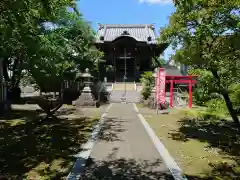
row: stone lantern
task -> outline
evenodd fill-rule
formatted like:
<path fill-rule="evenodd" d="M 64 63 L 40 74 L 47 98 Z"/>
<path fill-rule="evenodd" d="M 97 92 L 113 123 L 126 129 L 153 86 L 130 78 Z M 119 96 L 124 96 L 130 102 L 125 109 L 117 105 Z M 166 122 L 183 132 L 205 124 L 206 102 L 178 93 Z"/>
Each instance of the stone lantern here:
<path fill-rule="evenodd" d="M 90 73 L 88 68 L 87 68 L 84 73 L 79 74 L 79 77 L 82 78 L 85 86 L 84 87 L 81 94 L 75 103 L 76 106 L 95 106 L 96 103 L 91 90 L 90 86 L 92 83 L 92 78 L 93 78 Z"/>

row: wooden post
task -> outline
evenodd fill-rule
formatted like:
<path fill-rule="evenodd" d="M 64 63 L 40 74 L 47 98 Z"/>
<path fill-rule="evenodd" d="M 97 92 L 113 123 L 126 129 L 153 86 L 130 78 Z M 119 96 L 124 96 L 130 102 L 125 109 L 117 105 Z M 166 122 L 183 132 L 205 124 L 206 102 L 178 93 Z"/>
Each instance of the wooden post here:
<path fill-rule="evenodd" d="M 170 108 L 173 108 L 173 80 L 170 80 Z"/>
<path fill-rule="evenodd" d="M 192 108 L 192 78 L 190 78 L 189 83 L 189 108 Z"/>

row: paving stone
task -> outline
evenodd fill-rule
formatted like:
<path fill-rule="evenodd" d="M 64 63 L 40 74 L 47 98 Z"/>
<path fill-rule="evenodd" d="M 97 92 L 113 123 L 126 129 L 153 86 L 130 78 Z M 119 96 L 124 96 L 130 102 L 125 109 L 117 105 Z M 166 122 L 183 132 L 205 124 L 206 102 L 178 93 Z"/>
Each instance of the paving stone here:
<path fill-rule="evenodd" d="M 115 104 L 111 107 L 107 116 L 98 140 L 93 149 L 87 166 L 81 179 L 87 180 L 94 179 L 122 180 L 131 179 L 137 180 L 144 179 L 142 180 L 173 179 L 168 170 L 161 157 L 140 121 L 133 107 L 133 103 L 127 104 L 122 104 Z"/>

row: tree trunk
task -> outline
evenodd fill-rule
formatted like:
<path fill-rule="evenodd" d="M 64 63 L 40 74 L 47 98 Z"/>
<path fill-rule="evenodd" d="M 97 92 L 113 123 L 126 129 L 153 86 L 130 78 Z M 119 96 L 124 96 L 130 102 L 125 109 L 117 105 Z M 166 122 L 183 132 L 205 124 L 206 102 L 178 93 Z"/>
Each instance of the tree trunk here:
<path fill-rule="evenodd" d="M 19 86 L 21 78 L 22 66 L 23 61 L 18 59 L 15 59 L 14 62 L 12 71 L 13 71 L 12 77 L 9 77 L 8 73 L 9 67 L 9 59 L 10 58 L 6 57 L 3 62 L 3 74 L 7 87 L 7 99 L 9 102 L 16 99 L 17 101 L 18 99 L 19 101 L 21 92 Z"/>
<path fill-rule="evenodd" d="M 10 79 L 8 73 L 8 58 L 4 58 L 3 63 L 3 74 L 5 81 L 9 82 Z"/>
<path fill-rule="evenodd" d="M 221 88 L 220 78 L 216 70 L 211 70 L 212 73 L 214 78 L 217 80 L 217 84 L 219 89 L 219 91 L 222 95 L 224 99 L 229 112 L 234 122 L 239 126 L 240 126 L 240 123 L 236 113 L 233 107 L 233 105 L 229 96 L 229 94 L 227 90 L 223 88 Z"/>

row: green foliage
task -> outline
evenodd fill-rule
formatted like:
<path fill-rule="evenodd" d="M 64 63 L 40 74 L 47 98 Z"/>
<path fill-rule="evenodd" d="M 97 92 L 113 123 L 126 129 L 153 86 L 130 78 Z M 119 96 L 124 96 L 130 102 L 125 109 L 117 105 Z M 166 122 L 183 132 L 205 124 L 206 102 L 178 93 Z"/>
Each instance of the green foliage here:
<path fill-rule="evenodd" d="M 114 67 L 111 65 L 107 65 L 106 67 L 106 71 L 109 72 L 113 72 L 114 71 Z"/>
<path fill-rule="evenodd" d="M 58 24 L 58 27 L 52 30 L 46 31 L 42 37 L 43 45 L 41 50 L 42 52 L 42 57 L 34 61 L 34 64 L 30 64 L 30 71 L 38 83 L 42 88 L 45 84 L 45 80 L 47 79 L 54 84 L 58 90 L 63 80 L 75 80 L 74 74 L 78 71 L 84 71 L 87 67 L 91 70 L 95 70 L 96 62 L 98 57 L 100 57 L 100 53 L 92 46 L 94 42 L 94 34 L 88 25 L 81 17 L 77 17 L 75 12 L 68 12 L 70 19 L 65 19 L 66 23 L 63 25 Z M 60 23 L 63 24 L 63 16 L 60 20 Z M 66 16 L 66 13 L 62 14 Z"/>
<path fill-rule="evenodd" d="M 142 89 L 141 93 L 143 97 L 144 100 L 146 100 L 150 97 L 152 89 L 153 89 L 155 81 L 154 83 L 154 77 L 152 72 L 150 71 L 146 71 L 148 72 L 144 72 L 141 76 L 140 81 L 142 85 L 143 88 Z"/>
<path fill-rule="evenodd" d="M 213 78 L 211 82 L 208 77 L 206 86 L 202 81 L 202 85 L 207 87 L 202 94 L 209 93 L 208 85 L 210 81 L 212 88 L 217 93 L 221 94 L 226 102 L 229 111 L 234 121 L 239 124 L 237 117 L 234 113 L 232 103 L 229 98 L 228 91 L 230 84 L 239 83 L 240 76 L 240 47 L 239 43 L 240 33 L 240 15 L 239 11 L 240 7 L 240 1 L 238 0 L 227 1 L 213 0 L 194 0 L 190 1 L 182 0 L 176 0 L 175 2 L 176 10 L 170 18 L 169 25 L 161 31 L 160 41 L 165 42 L 172 43 L 175 48 L 180 45 L 181 45 L 180 49 L 175 53 L 174 60 L 182 63 L 196 69 L 200 69 L 211 73 Z M 206 77 L 201 80 L 205 82 Z"/>
<path fill-rule="evenodd" d="M 212 80 L 213 78 L 212 74 L 208 71 L 199 69 L 190 68 L 189 70 L 189 74 L 191 74 L 198 75 L 198 79 L 197 84 L 193 91 L 193 100 L 196 105 L 205 106 L 207 106 L 209 111 L 212 111 L 216 113 L 221 112 L 228 115 L 227 110 L 226 104 L 223 100 L 223 99 L 222 95 L 218 93 Z M 231 101 L 232 101 L 234 109 L 238 112 L 240 112 L 240 84 L 238 83 L 230 85 L 228 89 Z"/>
<path fill-rule="evenodd" d="M 240 113 L 240 83 L 236 83 L 238 84 L 232 84 L 229 89 L 230 93 L 230 97 L 236 110 Z"/>
<path fill-rule="evenodd" d="M 58 11 L 61 9 L 69 7 L 75 8 L 76 6 L 74 0 L 48 0 L 44 1 L 32 0 L 12 1 L 4 0 L 0 2 L 0 30 L 1 34 L 0 39 L 1 42 L 0 47 L 0 51 L 1 57 L 4 61 L 3 66 L 5 79 L 12 88 L 17 87 L 19 84 L 21 76 L 21 71 L 31 62 L 34 64 L 35 59 L 37 59 L 42 56 L 42 52 L 40 50 L 42 45 L 41 36 L 44 30 L 45 22 L 53 22 L 57 19 Z M 13 76 L 9 78 L 7 71 L 11 70 L 13 72 Z"/>
<path fill-rule="evenodd" d="M 33 0 L 11 1 L 4 0 L 0 2 L 0 29 L 1 35 L 0 54 L 4 61 L 4 79 L 13 87 L 18 87 L 23 69 L 27 70 L 34 78 L 39 85 L 50 84 L 58 87 L 64 78 L 65 79 L 73 78 L 76 71 L 83 71 L 88 67 L 93 74 L 97 69 L 97 60 L 101 57 L 101 53 L 94 47 L 94 33 L 87 22 L 85 22 L 80 14 L 76 9 L 76 4 L 75 0 L 49 0 L 43 1 Z M 10 70 L 14 73 L 10 78 L 7 72 Z"/>
<path fill-rule="evenodd" d="M 211 0 L 207 1 L 197 0 L 190 1 L 182 0 L 175 1 L 176 7 L 176 12 L 171 15 L 169 24 L 166 28 L 162 29 L 161 34 L 160 41 L 167 41 L 172 43 L 175 48 L 181 44 L 181 48 L 176 53 L 174 60 L 193 67 L 204 69 L 211 71 L 217 71 L 221 79 L 220 87 L 228 86 L 230 82 L 238 76 L 240 65 L 239 66 L 240 48 L 239 43 L 237 42 L 240 36 L 240 28 L 239 24 L 240 18 L 239 11 L 240 5 L 240 1 L 236 0 L 228 1 Z"/>
<path fill-rule="evenodd" d="M 166 61 L 163 59 L 159 57 L 160 58 L 152 58 L 152 63 L 154 67 L 164 67 L 162 66 L 166 65 Z"/>
<path fill-rule="evenodd" d="M 212 98 L 212 94 L 216 92 L 216 91 L 212 82 L 213 77 L 211 73 L 208 71 L 200 69 L 191 68 L 188 70 L 188 74 L 193 75 L 198 75 L 198 77 L 197 84 L 193 91 L 193 100 L 196 105 L 203 105 Z"/>
<path fill-rule="evenodd" d="M 213 99 L 209 100 L 206 104 L 207 108 L 207 112 L 214 114 L 217 114 L 219 116 L 229 115 L 228 111 L 227 110 L 226 104 L 223 99 Z"/>

